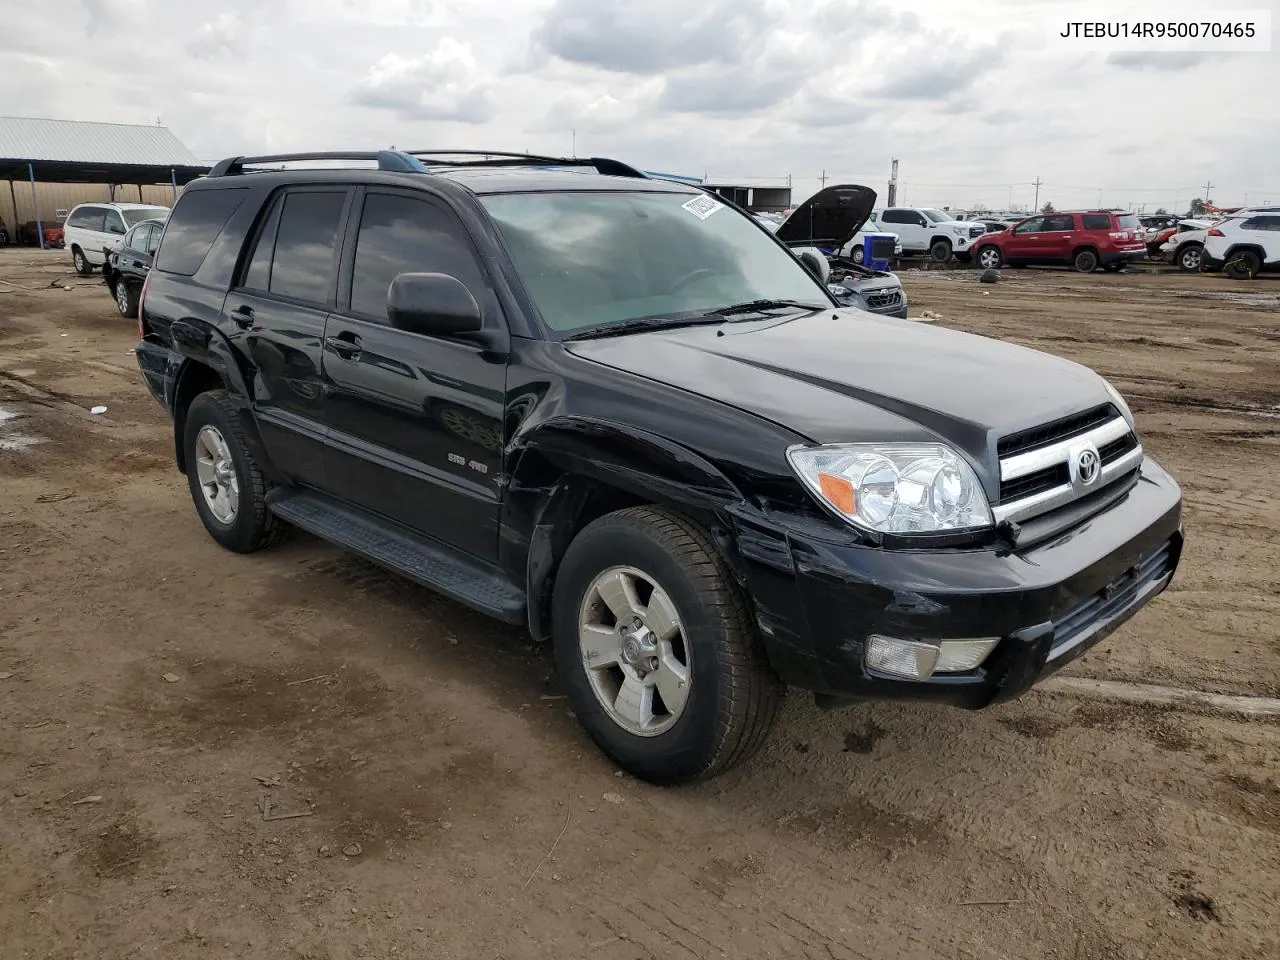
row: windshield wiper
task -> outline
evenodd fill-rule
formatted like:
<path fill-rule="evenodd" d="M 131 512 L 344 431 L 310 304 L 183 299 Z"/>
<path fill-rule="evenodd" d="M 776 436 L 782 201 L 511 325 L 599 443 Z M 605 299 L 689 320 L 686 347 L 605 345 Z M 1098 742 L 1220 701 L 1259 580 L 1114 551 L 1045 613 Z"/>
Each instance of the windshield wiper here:
<path fill-rule="evenodd" d="M 623 335 L 657 329 L 724 323 L 723 315 L 717 314 L 705 314 L 696 316 L 679 318 L 671 317 L 653 317 L 601 324 L 581 329 L 562 339 L 570 341 Z"/>
<path fill-rule="evenodd" d="M 718 316 L 728 316 L 736 314 L 755 312 L 772 309 L 785 308 L 798 308 L 808 310 L 822 310 L 831 306 L 826 304 L 817 304 L 785 299 L 757 299 L 727 306 L 709 312 Z"/>

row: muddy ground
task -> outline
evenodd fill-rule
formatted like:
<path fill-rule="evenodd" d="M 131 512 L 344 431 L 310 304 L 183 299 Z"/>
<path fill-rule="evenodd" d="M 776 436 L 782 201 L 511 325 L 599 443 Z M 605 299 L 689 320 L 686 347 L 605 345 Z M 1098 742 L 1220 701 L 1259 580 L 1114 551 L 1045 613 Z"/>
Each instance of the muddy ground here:
<path fill-rule="evenodd" d="M 1060 958 L 1280 957 L 1280 724 L 1182 708 L 1149 708 L 1046 691 L 980 714 L 923 706 L 870 705 L 827 713 L 792 695 L 767 750 L 748 766 L 694 789 L 660 790 L 616 775 L 568 715 L 546 656 L 525 638 L 299 533 L 274 550 L 247 557 L 224 552 L 205 535 L 171 459 L 170 426 L 135 372 L 135 323 L 118 317 L 104 288 L 71 275 L 65 253 L 0 252 L 0 409 L 0 535 L 0 957 L 9 958 L 655 958 Z M 1218 277 L 1009 271 L 997 286 L 978 286 L 972 272 L 904 272 L 914 316 L 928 309 L 944 324 L 1037 346 L 1097 367 L 1131 397 L 1146 445 L 1185 485 L 1188 550 L 1171 590 L 1067 673 L 1227 693 L 1280 696 L 1280 498 L 1280 282 L 1233 283 Z"/>

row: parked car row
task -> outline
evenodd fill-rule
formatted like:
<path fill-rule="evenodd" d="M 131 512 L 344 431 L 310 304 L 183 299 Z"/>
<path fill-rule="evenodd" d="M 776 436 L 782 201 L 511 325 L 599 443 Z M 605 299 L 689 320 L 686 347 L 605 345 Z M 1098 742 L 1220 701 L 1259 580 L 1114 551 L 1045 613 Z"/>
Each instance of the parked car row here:
<path fill-rule="evenodd" d="M 85 203 L 72 208 L 63 226 L 65 247 L 71 252 L 72 262 L 78 274 L 87 275 L 106 264 L 109 251 L 115 248 L 130 229 L 144 220 L 163 219 L 168 216 L 169 208 L 155 205 L 111 202 L 107 203 Z"/>

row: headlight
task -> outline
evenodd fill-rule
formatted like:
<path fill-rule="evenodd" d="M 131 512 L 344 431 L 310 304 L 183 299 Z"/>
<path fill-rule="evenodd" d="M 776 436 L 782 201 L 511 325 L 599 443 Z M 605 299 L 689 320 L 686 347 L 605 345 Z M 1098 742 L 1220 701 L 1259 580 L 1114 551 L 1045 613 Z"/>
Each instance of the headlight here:
<path fill-rule="evenodd" d="M 975 530 L 992 526 L 992 515 L 978 479 L 967 462 L 946 445 L 922 443 L 893 443 L 885 444 L 847 444 L 812 447 L 792 447 L 787 456 L 798 477 L 823 505 L 856 527 L 880 533 L 921 534 Z"/>
<path fill-rule="evenodd" d="M 1113 402 L 1125 418 L 1132 424 L 1133 422 L 1133 415 L 1127 403 L 1123 397 L 1113 385 L 1104 378 L 1103 382 Z"/>

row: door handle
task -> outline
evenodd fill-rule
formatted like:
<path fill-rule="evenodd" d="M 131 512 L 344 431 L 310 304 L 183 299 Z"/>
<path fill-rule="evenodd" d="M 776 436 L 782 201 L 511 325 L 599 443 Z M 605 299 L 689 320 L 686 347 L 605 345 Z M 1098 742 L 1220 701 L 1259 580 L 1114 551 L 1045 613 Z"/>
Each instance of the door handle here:
<path fill-rule="evenodd" d="M 361 342 L 360 337 L 348 331 L 335 336 L 327 337 L 325 341 L 327 347 L 343 359 L 354 360 L 359 357 L 361 350 Z"/>
<path fill-rule="evenodd" d="M 234 323 L 241 328 L 245 329 L 253 325 L 254 321 L 254 311 L 252 307 L 247 305 L 241 305 L 231 312 L 230 316 Z"/>

